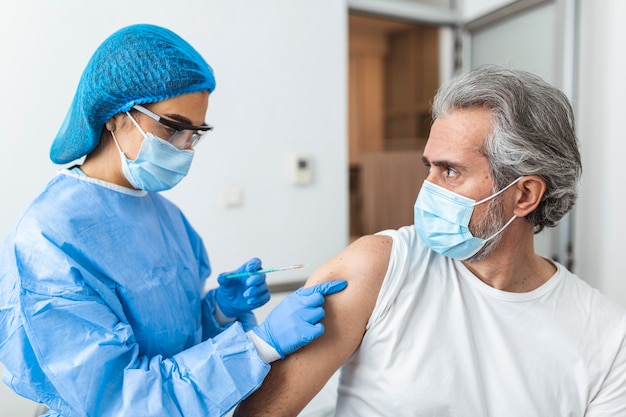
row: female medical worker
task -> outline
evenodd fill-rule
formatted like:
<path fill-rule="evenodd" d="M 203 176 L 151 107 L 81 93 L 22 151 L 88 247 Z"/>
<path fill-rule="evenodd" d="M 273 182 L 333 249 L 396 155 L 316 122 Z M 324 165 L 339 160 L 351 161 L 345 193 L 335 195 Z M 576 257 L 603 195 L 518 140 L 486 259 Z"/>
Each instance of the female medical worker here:
<path fill-rule="evenodd" d="M 50 149 L 53 163 L 69 163 L 87 155 L 82 165 L 60 171 L 29 206 L 0 249 L 0 361 L 5 365 L 4 381 L 18 394 L 49 406 L 48 416 L 221 416 L 260 385 L 272 361 L 283 357 L 321 335 L 324 296 L 344 289 L 346 281 L 337 281 L 325 286 L 302 288 L 285 298 L 258 326 L 251 311 L 270 299 L 263 274 L 228 279 L 220 274 L 217 288 L 203 296 L 201 292 L 210 269 L 203 242 L 177 207 L 156 192 L 174 187 L 187 173 L 194 154 L 193 146 L 210 127 L 204 123 L 209 94 L 215 86 L 212 69 L 188 43 L 165 28 L 142 24 L 126 27 L 111 35 L 95 52 L 83 73 L 67 117 Z M 261 263 L 256 257 L 241 267 L 239 272 L 260 270 Z"/>

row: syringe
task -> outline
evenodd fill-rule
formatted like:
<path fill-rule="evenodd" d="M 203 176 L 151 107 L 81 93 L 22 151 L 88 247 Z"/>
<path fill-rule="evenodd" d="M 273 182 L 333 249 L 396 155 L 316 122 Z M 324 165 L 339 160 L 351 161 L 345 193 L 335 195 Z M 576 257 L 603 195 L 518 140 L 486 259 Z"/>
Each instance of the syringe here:
<path fill-rule="evenodd" d="M 226 275 L 225 278 L 235 278 L 266 273 L 296 269 L 300 268 L 304 266 L 303 264 L 292 264 L 294 265 L 280 266 L 282 267 L 269 268 L 256 271 L 252 271 L 239 273 L 235 273 Z"/>

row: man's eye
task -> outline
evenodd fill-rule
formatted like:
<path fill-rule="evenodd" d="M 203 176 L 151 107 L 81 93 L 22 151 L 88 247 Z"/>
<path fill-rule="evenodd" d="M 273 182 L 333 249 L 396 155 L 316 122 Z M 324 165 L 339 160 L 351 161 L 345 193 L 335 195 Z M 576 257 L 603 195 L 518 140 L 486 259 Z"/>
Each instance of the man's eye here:
<path fill-rule="evenodd" d="M 457 173 L 454 169 L 450 168 L 447 168 L 446 171 L 446 175 L 449 177 L 454 177 L 458 174 Z"/>

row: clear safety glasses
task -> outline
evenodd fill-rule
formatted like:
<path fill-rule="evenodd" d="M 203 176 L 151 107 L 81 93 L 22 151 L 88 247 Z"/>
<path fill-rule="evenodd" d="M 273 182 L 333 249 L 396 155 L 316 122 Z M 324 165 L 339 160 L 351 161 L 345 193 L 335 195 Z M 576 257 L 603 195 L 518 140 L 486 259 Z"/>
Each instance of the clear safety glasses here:
<path fill-rule="evenodd" d="M 184 125 L 162 117 L 155 113 L 140 105 L 134 105 L 133 108 L 138 111 L 156 121 L 167 128 L 162 131 L 166 131 L 170 138 L 164 137 L 162 139 L 167 141 L 177 148 L 180 149 L 193 149 L 206 132 L 213 130 L 213 126 L 209 125 L 193 126 L 195 125 Z M 160 137 L 162 135 L 156 135 Z"/>

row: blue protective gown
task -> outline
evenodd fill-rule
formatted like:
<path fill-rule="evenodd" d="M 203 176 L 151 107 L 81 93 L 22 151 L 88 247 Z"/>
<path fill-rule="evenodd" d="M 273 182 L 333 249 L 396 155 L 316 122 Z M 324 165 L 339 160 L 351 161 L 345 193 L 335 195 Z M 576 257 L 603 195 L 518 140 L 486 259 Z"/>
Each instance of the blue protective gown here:
<path fill-rule="evenodd" d="M 159 194 L 129 190 L 62 170 L 28 208 L 0 249 L 0 360 L 5 366 L 4 380 L 17 394 L 48 405 L 51 416 L 221 416 L 259 386 L 270 368 L 261 360 L 239 322 L 222 329 L 213 317 L 215 295 L 211 291 L 203 298 L 202 290 L 210 269 L 204 245 L 178 208 Z"/>

